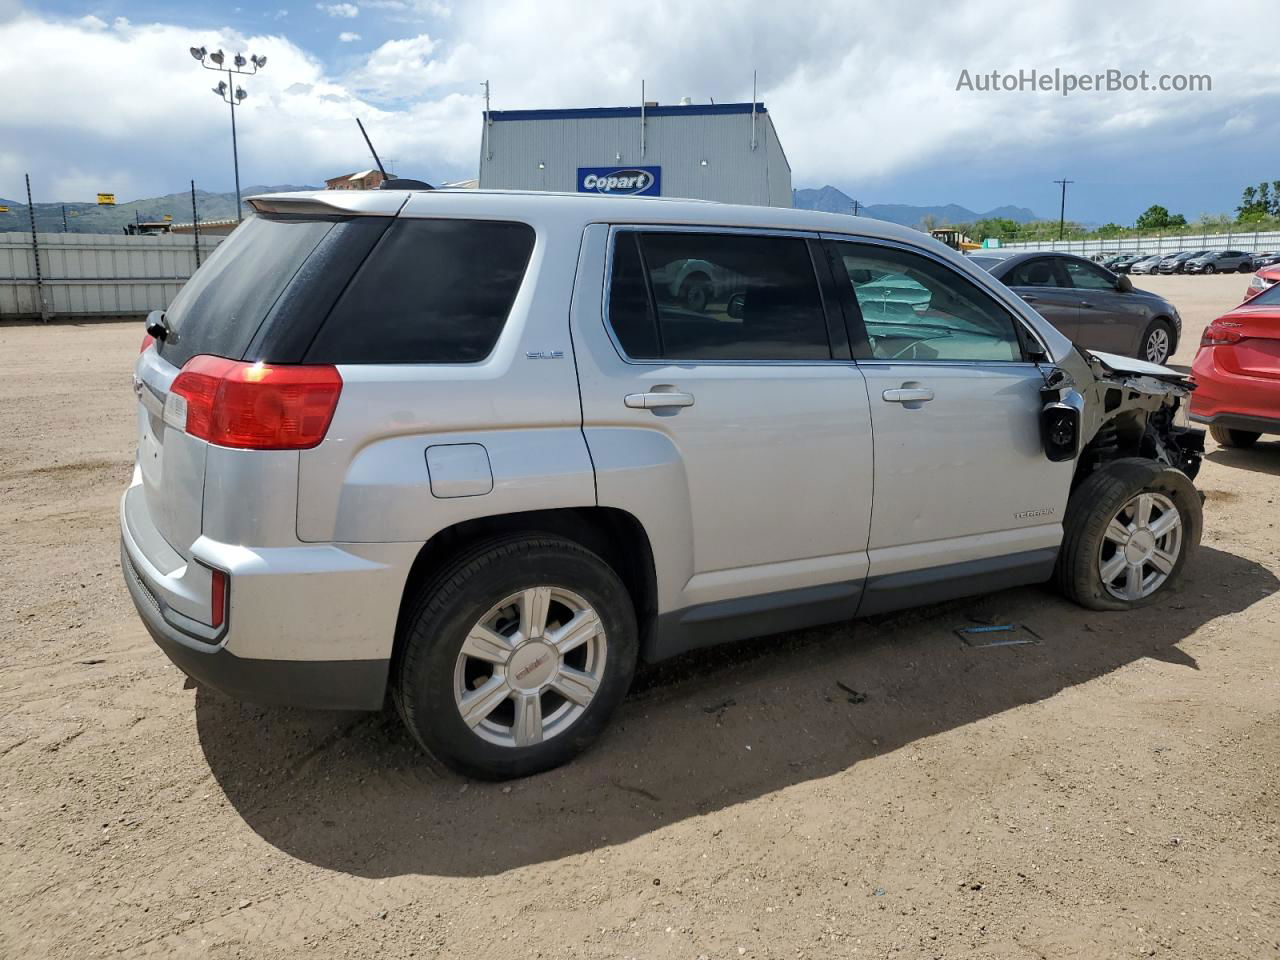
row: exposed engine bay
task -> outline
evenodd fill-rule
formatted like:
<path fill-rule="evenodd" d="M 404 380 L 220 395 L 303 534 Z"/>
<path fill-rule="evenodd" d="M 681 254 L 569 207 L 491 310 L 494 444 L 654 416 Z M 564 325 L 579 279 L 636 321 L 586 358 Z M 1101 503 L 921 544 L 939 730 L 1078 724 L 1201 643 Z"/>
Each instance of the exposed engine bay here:
<path fill-rule="evenodd" d="M 1183 375 L 1166 367 L 1131 358 L 1078 348 L 1066 362 L 1042 370 L 1046 381 L 1042 392 L 1042 436 L 1046 456 L 1053 460 L 1078 459 L 1073 487 L 1103 464 L 1122 457 L 1144 457 L 1171 466 L 1194 478 L 1198 472 L 1204 448 L 1204 431 L 1178 423 L 1178 415 L 1195 386 Z"/>

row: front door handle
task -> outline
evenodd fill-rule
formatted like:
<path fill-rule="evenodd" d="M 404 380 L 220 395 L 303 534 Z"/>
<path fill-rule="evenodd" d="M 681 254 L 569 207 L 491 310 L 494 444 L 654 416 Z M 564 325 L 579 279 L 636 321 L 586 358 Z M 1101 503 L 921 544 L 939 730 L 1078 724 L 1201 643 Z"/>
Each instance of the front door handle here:
<path fill-rule="evenodd" d="M 624 397 L 624 403 L 628 408 L 643 409 L 655 409 L 677 407 L 688 407 L 694 405 L 694 396 L 688 393 L 676 392 L 651 391 L 645 393 L 629 394 Z"/>
<path fill-rule="evenodd" d="M 1020 294 L 1021 297 L 1025 302 L 1032 303 L 1038 302 L 1039 298 L 1031 294 Z"/>
<path fill-rule="evenodd" d="M 934 390 L 924 387 L 904 387 L 902 388 L 888 389 L 884 390 L 882 396 L 885 401 L 899 403 L 919 403 L 931 401 L 934 397 Z"/>
<path fill-rule="evenodd" d="M 1091 309 L 1095 308 L 1094 304 L 1088 301 L 1083 301 L 1083 300 L 1078 303 L 1078 306 L 1082 308 Z"/>

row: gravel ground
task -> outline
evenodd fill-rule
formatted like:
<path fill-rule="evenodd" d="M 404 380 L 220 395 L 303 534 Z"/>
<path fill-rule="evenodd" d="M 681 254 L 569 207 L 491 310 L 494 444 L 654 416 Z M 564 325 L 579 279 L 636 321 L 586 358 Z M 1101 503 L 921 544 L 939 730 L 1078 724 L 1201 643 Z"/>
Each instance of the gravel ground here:
<path fill-rule="evenodd" d="M 507 786 L 467 782 L 427 766 L 392 715 L 343 715 L 246 706 L 188 685 L 145 635 L 119 578 L 116 508 L 133 459 L 133 402 L 127 374 L 141 335 L 139 324 L 0 326 L 0 957 L 412 957 L 1280 957 L 1280 671 L 1279 440 L 1242 453 L 1211 448 L 1198 484 L 1207 494 L 1205 540 L 1181 592 L 1137 614 L 1088 613 L 1037 587 L 748 643 L 645 671 L 609 733 L 574 765 Z M 1188 329 L 1174 362 L 1189 363 L 1203 324 L 1239 299 L 1245 277 L 1140 278 L 1179 304 Z M 959 644 L 952 628 L 989 617 L 1026 623 L 1044 638 L 1040 645 L 974 651 Z"/>

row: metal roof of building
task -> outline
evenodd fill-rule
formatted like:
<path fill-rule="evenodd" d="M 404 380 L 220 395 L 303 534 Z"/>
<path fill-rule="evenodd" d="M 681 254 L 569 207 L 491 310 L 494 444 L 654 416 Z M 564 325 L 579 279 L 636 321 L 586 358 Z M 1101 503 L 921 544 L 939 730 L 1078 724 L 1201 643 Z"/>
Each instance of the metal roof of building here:
<path fill-rule="evenodd" d="M 556 109 L 492 110 L 488 115 L 491 121 L 516 121 L 539 120 L 639 118 L 643 109 L 639 106 L 605 107 Z M 752 102 L 739 103 L 671 105 L 645 106 L 643 110 L 645 117 L 695 116 L 748 114 L 752 112 Z M 767 113 L 764 102 L 754 104 L 756 113 L 761 114 Z"/>

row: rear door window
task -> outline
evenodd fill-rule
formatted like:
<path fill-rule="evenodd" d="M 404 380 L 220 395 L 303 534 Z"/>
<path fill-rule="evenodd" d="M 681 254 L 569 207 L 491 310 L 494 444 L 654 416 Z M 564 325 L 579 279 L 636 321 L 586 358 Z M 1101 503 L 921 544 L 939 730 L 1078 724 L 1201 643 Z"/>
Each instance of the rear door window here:
<path fill-rule="evenodd" d="M 831 359 L 832 352 L 823 303 L 808 246 L 802 237 L 669 231 L 641 232 L 621 231 L 617 234 L 609 306 L 610 322 L 625 353 L 633 359 L 744 361 L 799 361 Z"/>
<path fill-rule="evenodd" d="M 306 356 L 309 362 L 343 364 L 463 363 L 485 360 L 495 346 L 522 283 L 534 245 L 535 235 L 531 226 L 516 222 L 402 218 L 394 222 L 362 265 L 320 329 Z"/>
<path fill-rule="evenodd" d="M 221 242 L 198 271 L 188 280 L 164 314 L 169 334 L 159 346 L 160 355 L 168 362 L 179 367 L 196 354 L 207 354 L 234 359 L 242 358 L 263 321 L 304 262 L 340 223 L 333 220 L 271 218 L 256 216 L 246 220 Z"/>

